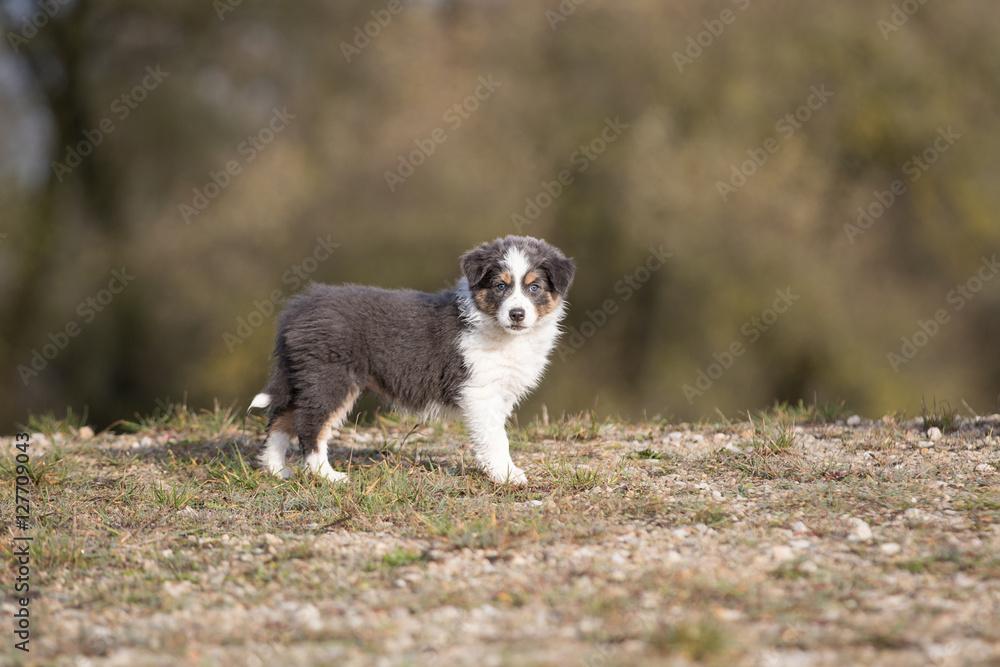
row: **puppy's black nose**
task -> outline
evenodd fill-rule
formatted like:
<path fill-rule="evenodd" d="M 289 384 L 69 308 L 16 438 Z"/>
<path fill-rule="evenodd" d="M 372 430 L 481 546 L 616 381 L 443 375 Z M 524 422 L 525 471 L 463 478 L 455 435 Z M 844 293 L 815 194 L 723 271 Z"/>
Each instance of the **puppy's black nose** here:
<path fill-rule="evenodd" d="M 519 323 L 523 321 L 525 317 L 525 312 L 523 308 L 514 308 L 509 311 L 509 316 L 512 322 Z"/>

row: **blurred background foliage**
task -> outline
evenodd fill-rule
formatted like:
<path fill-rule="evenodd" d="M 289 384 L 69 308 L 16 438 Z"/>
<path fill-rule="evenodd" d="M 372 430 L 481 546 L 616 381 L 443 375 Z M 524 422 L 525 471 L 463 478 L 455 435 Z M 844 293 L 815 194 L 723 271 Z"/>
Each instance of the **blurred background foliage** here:
<path fill-rule="evenodd" d="M 387 2 L 120 0 L 0 0 L 4 40 L 0 53 L 0 365 L 0 425 L 7 432 L 29 412 L 87 408 L 98 426 L 184 398 L 193 406 L 247 401 L 265 382 L 275 328 L 267 300 L 294 292 L 296 272 L 321 282 L 354 282 L 437 291 L 457 279 L 459 253 L 480 242 L 518 231 L 548 239 L 576 258 L 579 270 L 567 323 L 579 348 L 564 347 L 522 415 L 588 409 L 634 417 L 657 413 L 692 419 L 766 406 L 777 400 L 841 401 L 864 415 L 918 409 L 923 396 L 995 413 L 1000 392 L 1000 280 L 986 281 L 960 311 L 946 299 L 950 290 L 969 281 L 1000 246 L 1000 40 L 1000 14 L 989 0 L 928 3 L 779 1 L 537 3 L 465 0 Z M 887 358 L 941 308 L 950 318 L 897 373 Z M 898 178 L 908 187 L 864 233 L 851 239 L 845 228 Z M 717 186 L 770 137 L 780 147 L 724 200 Z M 392 191 L 385 177 L 440 127 L 447 139 Z M 949 129 L 960 136 L 913 182 L 903 166 Z M 90 321 L 86 306 L 122 267 L 135 279 Z M 196 216 L 180 205 L 190 206 L 231 160 L 241 169 Z M 114 128 L 68 173 L 55 166 L 104 122 Z M 753 325 L 786 287 L 800 297 L 764 331 Z M 617 119 L 625 128 L 593 161 L 579 153 Z M 277 108 L 288 124 L 248 160 L 247 137 L 264 140 Z M 549 203 L 540 193 L 565 170 L 574 179 Z M 736 342 L 746 348 L 723 372 L 709 366 Z M 650 274 L 638 269 L 660 245 L 672 257 Z M 796 110 L 810 117 L 790 137 L 779 123 Z M 798 108 L 823 86 L 833 95 L 807 114 Z M 482 77 L 500 83 L 484 99 L 470 101 Z M 144 94 L 130 92 L 157 68 L 162 80 Z M 691 395 L 700 371 L 719 375 L 700 395 Z M 145 97 L 123 116 L 122 95 Z M 323 262 L 317 245 L 339 244 Z M 525 198 L 549 205 L 532 212 Z M 60 338 L 72 322 L 80 334 Z M 596 315 L 612 299 L 612 314 Z"/>

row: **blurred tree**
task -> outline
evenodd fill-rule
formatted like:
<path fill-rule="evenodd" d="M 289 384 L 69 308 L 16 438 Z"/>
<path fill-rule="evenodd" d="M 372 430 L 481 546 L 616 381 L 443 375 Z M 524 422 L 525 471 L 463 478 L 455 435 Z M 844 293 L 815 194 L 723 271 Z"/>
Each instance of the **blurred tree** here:
<path fill-rule="evenodd" d="M 775 399 L 847 399 L 856 410 L 871 413 L 917 406 L 922 394 L 995 410 L 1000 366 L 995 344 L 1000 311 L 1000 281 L 985 281 L 960 310 L 946 296 L 969 281 L 997 248 L 1000 47 L 994 39 L 1000 18 L 986 0 L 922 7 L 895 31 L 878 28 L 893 10 L 860 1 L 689 4 L 636 1 L 575 8 L 461 0 L 388 4 L 316 0 L 280 7 L 260 2 L 73 1 L 53 4 L 0 0 L 5 46 L 0 55 L 0 132 L 0 201 L 6 238 L 0 237 L 1 368 L 10 380 L 0 392 L 0 426 L 24 420 L 25 411 L 88 406 L 99 425 L 186 395 L 194 405 L 248 398 L 265 379 L 275 311 L 308 280 L 361 282 L 435 290 L 456 279 L 459 253 L 484 239 L 515 232 L 549 237 L 581 265 L 566 327 L 579 332 L 610 299 L 616 307 L 574 353 L 558 357 L 528 413 L 544 400 L 553 411 L 598 407 L 628 415 L 662 412 L 691 418 L 770 405 Z M 895 370 L 886 358 L 942 307 L 950 318 L 914 358 Z M 90 322 L 77 311 L 123 266 L 136 278 Z M 17 370 L 72 322 L 81 329 L 26 386 Z M 683 392 L 736 342 L 746 349 L 693 401 Z M 673 255 L 636 290 L 615 289 L 661 245 Z M 765 330 L 753 324 L 785 287 L 801 297 Z M 68 171 L 54 166 L 95 136 L 93 150 Z M 413 170 L 390 190 L 385 177 L 406 162 Z M 614 141 L 598 142 L 608 119 L 624 126 Z M 855 234 L 861 213 L 884 209 Z M 571 177 L 555 196 L 551 184 L 565 171 Z M 435 129 L 447 138 L 423 150 Z M 895 180 L 906 188 L 887 202 Z"/>

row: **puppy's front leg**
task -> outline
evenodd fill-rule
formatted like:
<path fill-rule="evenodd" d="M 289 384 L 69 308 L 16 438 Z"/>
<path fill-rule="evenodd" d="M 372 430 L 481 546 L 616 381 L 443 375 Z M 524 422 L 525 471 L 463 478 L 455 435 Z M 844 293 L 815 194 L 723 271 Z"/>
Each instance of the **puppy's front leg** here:
<path fill-rule="evenodd" d="M 472 437 L 472 445 L 477 463 L 490 477 L 495 483 L 521 485 L 528 483 L 524 471 L 515 466 L 510 456 L 508 439 L 505 432 L 505 423 L 514 405 L 495 395 L 489 396 L 486 391 L 466 393 L 462 405 L 466 425 Z"/>

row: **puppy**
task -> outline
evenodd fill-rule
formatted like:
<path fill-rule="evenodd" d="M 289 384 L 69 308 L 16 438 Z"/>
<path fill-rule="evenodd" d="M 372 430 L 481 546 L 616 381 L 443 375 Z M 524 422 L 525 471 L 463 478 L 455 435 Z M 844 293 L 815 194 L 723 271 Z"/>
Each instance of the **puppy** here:
<path fill-rule="evenodd" d="M 565 298 L 575 275 L 575 263 L 551 244 L 529 237 L 509 236 L 474 248 L 461 257 L 462 276 L 456 289 L 433 294 L 353 285 L 335 286 L 315 285 L 289 302 L 279 319 L 273 372 L 267 387 L 251 401 L 251 408 L 270 407 L 269 423 L 261 463 L 274 474 L 287 478 L 286 453 L 296 434 L 310 471 L 332 482 L 345 480 L 347 475 L 331 468 L 326 450 L 332 430 L 341 425 L 363 390 L 372 390 L 398 409 L 429 416 L 455 411 L 463 414 L 477 464 L 495 483 L 526 484 L 525 474 L 511 459 L 505 424 L 515 405 L 539 382 L 560 332 L 559 323 L 565 314 Z"/>

